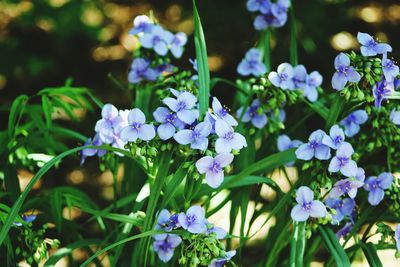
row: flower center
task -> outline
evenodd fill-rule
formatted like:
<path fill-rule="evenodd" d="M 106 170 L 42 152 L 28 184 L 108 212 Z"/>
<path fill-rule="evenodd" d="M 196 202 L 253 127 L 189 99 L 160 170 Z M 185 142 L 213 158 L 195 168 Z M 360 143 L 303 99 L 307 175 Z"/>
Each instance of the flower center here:
<path fill-rule="evenodd" d="M 279 76 L 281 80 L 282 81 L 286 81 L 288 79 L 288 75 L 286 73 L 282 73 L 280 74 L 279 75 Z"/>
<path fill-rule="evenodd" d="M 351 189 L 351 184 L 350 182 L 346 182 L 341 185 L 340 186 L 340 190 L 344 193 L 348 193 Z"/>
<path fill-rule="evenodd" d="M 133 129 L 137 131 L 140 130 L 140 129 L 142 125 L 142 123 L 136 122 L 134 122 L 131 126 Z"/>
<path fill-rule="evenodd" d="M 214 160 L 213 165 L 208 169 L 212 172 L 215 173 L 219 173 L 222 169 L 220 165 L 220 164 L 215 161 Z"/>
<path fill-rule="evenodd" d="M 169 113 L 165 118 L 166 122 L 170 123 L 174 123 L 174 122 L 176 118 L 176 114 Z"/>
<path fill-rule="evenodd" d="M 188 224 L 192 224 L 193 223 L 197 220 L 197 216 L 194 214 L 189 214 L 191 215 L 187 215 L 187 220 Z"/>
<path fill-rule="evenodd" d="M 197 139 L 197 138 L 201 137 L 201 135 L 199 131 L 197 130 L 193 130 L 192 133 L 192 137 L 193 139 Z"/>
<path fill-rule="evenodd" d="M 306 202 L 302 204 L 302 209 L 305 211 L 310 211 L 312 202 Z"/>
<path fill-rule="evenodd" d="M 187 108 L 187 104 L 185 102 L 181 101 L 179 101 L 177 107 L 178 105 L 178 111 L 183 110 Z"/>
<path fill-rule="evenodd" d="M 313 141 L 310 141 L 309 145 L 312 149 L 316 149 L 319 145 L 319 142 L 315 140 L 311 140 Z"/>
<path fill-rule="evenodd" d="M 348 164 L 349 162 L 349 158 L 345 157 L 337 157 L 337 159 L 338 159 L 340 163 L 339 162 L 340 167 L 342 167 Z"/>
<path fill-rule="evenodd" d="M 159 247 L 162 251 L 167 252 L 172 249 L 172 247 L 170 243 L 166 240 L 159 246 L 161 247 Z"/>
<path fill-rule="evenodd" d="M 333 141 L 334 141 L 335 145 L 336 145 L 340 144 L 343 140 L 342 136 L 339 135 L 335 137 Z"/>
<path fill-rule="evenodd" d="M 348 70 L 349 67 L 347 66 L 342 66 L 342 65 L 338 67 L 337 72 L 344 74 L 346 74 Z"/>
<path fill-rule="evenodd" d="M 224 135 L 224 139 L 229 140 L 227 141 L 231 141 L 234 137 L 234 132 L 231 131 L 229 132 Z"/>

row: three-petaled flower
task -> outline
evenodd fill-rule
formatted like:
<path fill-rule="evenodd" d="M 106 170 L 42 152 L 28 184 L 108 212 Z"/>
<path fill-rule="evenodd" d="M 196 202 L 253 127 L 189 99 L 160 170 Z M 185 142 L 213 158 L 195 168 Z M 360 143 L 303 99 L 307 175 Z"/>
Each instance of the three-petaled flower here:
<path fill-rule="evenodd" d="M 329 172 L 333 173 L 338 172 L 340 171 L 344 176 L 349 177 L 353 177 L 356 175 L 358 168 L 356 162 L 351 159 L 351 157 L 354 152 L 354 150 L 350 144 L 346 142 L 343 142 L 338 148 L 335 155 L 330 162 L 328 169 Z"/>
<path fill-rule="evenodd" d="M 205 233 L 207 231 L 207 227 L 205 217 L 205 212 L 203 208 L 199 206 L 192 206 L 185 212 L 187 213 L 180 213 L 178 217 L 178 221 L 181 227 L 191 233 L 197 234 L 201 233 Z"/>
<path fill-rule="evenodd" d="M 392 47 L 389 45 L 385 43 L 379 43 L 376 41 L 374 39 L 370 34 L 364 33 L 359 32 L 357 35 L 358 42 L 362 45 L 360 49 L 363 56 L 375 56 L 378 54 L 383 54 L 392 51 Z"/>
<path fill-rule="evenodd" d="M 291 90 L 295 89 L 295 86 L 293 80 L 292 80 L 294 73 L 293 67 L 288 63 L 283 63 L 278 66 L 277 71 L 273 71 L 269 73 L 268 78 L 273 85 L 280 88 L 285 90 L 287 89 Z"/>
<path fill-rule="evenodd" d="M 247 122 L 251 121 L 254 127 L 255 127 L 259 129 L 263 128 L 267 123 L 268 119 L 263 109 L 259 100 L 255 99 L 249 107 L 247 107 L 243 115 L 243 107 L 239 108 L 236 113 L 236 114 L 239 119 L 240 117 L 242 122 Z"/>
<path fill-rule="evenodd" d="M 339 224 L 340 220 L 341 222 L 345 216 L 350 216 L 355 206 L 355 202 L 354 199 L 350 198 L 341 199 L 333 198 L 328 198 L 325 202 L 327 206 L 335 210 L 336 213 L 332 215 L 332 223 L 335 224 Z"/>
<path fill-rule="evenodd" d="M 368 119 L 368 115 L 366 111 L 364 110 L 356 110 L 350 114 L 344 119 L 339 123 L 344 127 L 344 132 L 347 137 L 352 137 L 358 133 L 360 129 L 360 125 L 364 124 L 367 120 Z"/>
<path fill-rule="evenodd" d="M 215 123 L 215 131 L 218 137 L 215 144 L 215 148 L 217 153 L 229 153 L 233 150 L 240 150 L 244 147 L 247 147 L 247 143 L 246 140 L 242 134 L 236 133 L 230 125 L 224 121 L 220 119 L 217 119 Z"/>
<path fill-rule="evenodd" d="M 177 118 L 177 114 L 164 107 L 159 107 L 153 112 L 153 116 L 158 123 L 160 123 L 160 124 L 157 128 L 157 132 L 161 140 L 167 140 L 169 139 L 175 134 L 176 128 L 180 129 L 184 128 L 185 124 L 180 120 Z"/>
<path fill-rule="evenodd" d="M 366 179 L 364 187 L 365 190 L 369 191 L 368 197 L 368 201 L 372 206 L 376 206 L 377 205 L 383 200 L 384 196 L 384 190 L 389 188 L 391 185 L 393 181 L 393 176 L 391 173 L 385 172 L 377 176 L 379 177 L 373 176 L 372 176 Z"/>
<path fill-rule="evenodd" d="M 321 218 L 326 216 L 327 212 L 326 208 L 322 202 L 314 199 L 314 195 L 313 191 L 309 188 L 305 186 L 302 186 L 296 190 L 296 200 L 298 204 L 291 209 L 291 218 L 295 221 L 301 222 L 302 221 L 306 221 L 310 216 L 312 217 Z"/>
<path fill-rule="evenodd" d="M 210 156 L 205 156 L 199 159 L 196 163 L 196 168 L 200 174 L 204 174 L 208 185 L 213 188 L 217 188 L 223 182 L 224 178 L 224 173 L 223 168 L 229 165 L 233 160 L 233 154 L 224 153 L 223 154 L 219 154 L 214 158 Z"/>
<path fill-rule="evenodd" d="M 350 65 L 350 61 L 349 57 L 345 54 L 343 53 L 339 53 L 341 54 L 337 55 L 334 61 L 334 64 L 336 71 L 332 78 L 332 87 L 337 90 L 340 91 L 346 86 L 347 82 L 351 82 L 356 83 L 360 81 L 361 77 L 359 73 L 351 66 Z"/>
<path fill-rule="evenodd" d="M 266 72 L 266 68 L 264 64 L 262 63 L 261 58 L 261 54 L 259 50 L 255 48 L 251 48 L 246 54 L 245 57 L 240 63 L 237 68 L 237 71 L 240 75 L 245 76 L 252 75 L 256 77 L 260 76 Z"/>
<path fill-rule="evenodd" d="M 139 108 L 134 108 L 129 112 L 128 117 L 128 123 L 129 125 L 122 129 L 121 134 L 121 139 L 124 141 L 136 142 L 137 138 L 141 140 L 146 141 L 152 140 L 155 136 L 155 130 L 153 126 L 145 123 L 146 119 L 144 114 Z"/>
<path fill-rule="evenodd" d="M 194 109 L 196 105 L 197 99 L 194 95 L 190 93 L 185 91 L 176 96 L 177 98 L 168 97 L 163 99 L 163 103 L 169 107 L 172 111 L 176 112 L 178 118 L 182 121 L 187 124 L 191 124 L 195 121 L 198 116 L 198 110 Z"/>
<path fill-rule="evenodd" d="M 299 159 L 306 160 L 310 160 L 314 157 L 320 160 L 326 160 L 330 158 L 331 156 L 330 152 L 330 148 L 322 143 L 323 138 L 326 134 L 324 131 L 320 130 L 316 130 L 310 135 L 308 143 L 303 144 L 299 146 L 295 153 L 297 158 Z"/>
<path fill-rule="evenodd" d="M 194 127 L 194 129 L 187 129 L 181 130 L 174 134 L 174 139 L 180 144 L 185 145 L 190 144 L 191 149 L 198 149 L 203 151 L 207 149 L 208 145 L 208 138 L 207 138 L 211 131 L 212 127 L 212 125 L 208 122 L 201 122 Z"/>

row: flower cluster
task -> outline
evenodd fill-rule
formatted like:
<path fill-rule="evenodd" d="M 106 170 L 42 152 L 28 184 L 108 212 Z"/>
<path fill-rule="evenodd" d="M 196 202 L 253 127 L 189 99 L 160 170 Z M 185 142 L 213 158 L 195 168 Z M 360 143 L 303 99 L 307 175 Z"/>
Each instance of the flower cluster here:
<path fill-rule="evenodd" d="M 317 88 L 322 84 L 323 78 L 318 71 L 314 71 L 308 74 L 306 68 L 302 65 L 298 65 L 294 67 L 288 63 L 283 63 L 278 66 L 277 71 L 273 71 L 269 73 L 268 78 L 273 85 L 284 90 L 293 90 L 298 89 L 302 91 L 304 96 L 312 102 L 316 101 L 318 97 L 318 93 Z"/>
<path fill-rule="evenodd" d="M 161 25 L 157 24 L 148 17 L 144 15 L 140 15 L 135 18 L 133 22 L 134 26 L 129 33 L 137 37 L 142 47 L 147 50 L 151 50 L 155 52 L 157 56 L 163 57 L 167 56 L 169 51 L 174 58 L 180 58 L 184 51 L 184 47 L 187 42 L 187 37 L 185 33 L 181 32 L 174 34 L 161 27 Z M 135 84 L 144 81 L 154 81 L 165 72 L 172 72 L 172 66 L 167 61 L 152 67 L 152 61 L 147 57 L 138 57 L 133 60 L 128 76 L 129 82 Z"/>
<path fill-rule="evenodd" d="M 235 255 L 235 251 L 226 252 L 224 246 L 219 240 L 223 239 L 227 236 L 227 232 L 223 229 L 212 224 L 205 218 L 205 212 L 203 208 L 199 206 L 192 206 L 184 213 L 171 214 L 168 210 L 164 209 L 159 212 L 155 229 L 165 231 L 165 233 L 154 235 L 153 249 L 157 254 L 160 260 L 164 262 L 168 262 L 173 257 L 175 248 L 183 243 L 184 249 L 179 262 L 185 264 L 188 259 L 184 254 L 191 254 L 190 260 L 197 259 L 201 265 L 216 266 L 221 266 L 228 261 Z M 183 229 L 188 233 L 181 236 L 170 232 L 177 229 Z"/>
<path fill-rule="evenodd" d="M 233 152 L 237 152 L 248 145 L 244 136 L 234 131 L 233 127 L 237 125 L 236 119 L 228 113 L 227 109 L 214 97 L 212 103 L 212 111 L 207 112 L 203 122 L 198 121 L 199 115 L 197 99 L 192 93 L 185 91 L 180 92 L 174 89 L 169 89 L 173 97 L 166 97 L 161 101 L 166 106 L 158 107 L 153 113 L 154 121 L 147 124 L 145 115 L 140 109 L 136 108 L 129 110 L 122 110 L 118 111 L 112 104 L 106 104 L 102 110 L 102 118 L 97 122 L 95 127 L 96 135 L 93 140 L 89 139 L 85 144 L 96 146 L 107 144 L 119 149 L 124 149 L 128 142 L 135 143 L 140 140 L 148 142 L 154 139 L 157 135 L 163 142 L 173 138 L 179 145 L 190 146 L 190 150 L 199 150 L 202 154 L 209 149 L 210 139 L 214 145 L 216 156 L 212 157 L 208 155 L 201 158 L 196 162 L 196 168 L 200 174 L 205 174 L 206 181 L 211 187 L 216 188 L 223 182 L 224 176 L 223 168 L 229 165 L 233 160 Z M 107 152 L 94 148 L 89 148 L 82 151 L 82 164 L 86 157 L 96 155 L 102 157 Z M 120 152 L 115 153 L 122 157 Z"/>
<path fill-rule="evenodd" d="M 278 28 L 284 26 L 287 20 L 288 14 L 287 16 L 288 9 L 290 5 L 290 0 L 279 0 L 275 2 L 268 0 L 247 0 L 247 9 L 251 12 L 259 12 L 254 21 L 254 25 L 255 29 L 259 31 L 264 30 L 268 28 Z"/>

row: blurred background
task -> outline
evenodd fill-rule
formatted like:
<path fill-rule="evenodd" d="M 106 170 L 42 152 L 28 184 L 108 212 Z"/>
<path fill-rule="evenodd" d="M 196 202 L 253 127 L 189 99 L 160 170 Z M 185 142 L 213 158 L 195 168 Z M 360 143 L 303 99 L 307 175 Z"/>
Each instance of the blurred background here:
<path fill-rule="evenodd" d="M 7 115 L 5 111 L 15 97 L 21 94 L 31 95 L 46 87 L 62 86 L 68 77 L 74 79 L 73 85 L 91 88 L 96 96 L 104 102 L 109 102 L 120 108 L 131 108 L 127 90 L 123 91 L 110 80 L 110 75 L 127 85 L 127 74 L 132 58 L 132 53 L 138 45 L 138 41 L 128 34 L 135 16 L 152 12 L 162 25 L 173 32 L 182 31 L 189 35 L 189 42 L 182 58 L 172 63 L 182 68 L 193 69 L 188 58 L 194 58 L 192 7 L 191 0 L 153 0 L 149 1 L 133 0 L 110 1 L 106 0 L 0 0 L 0 107 L 0 130 L 7 128 Z M 400 23 L 400 0 L 365 1 L 361 0 L 317 0 L 297 1 L 293 0 L 298 24 L 299 60 L 309 71 L 318 70 L 324 77 L 324 87 L 327 92 L 331 92 L 330 79 L 333 72 L 333 59 L 338 52 L 358 48 L 356 37 L 358 31 L 367 32 L 378 37 L 382 41 L 389 42 L 394 48 L 393 56 L 398 59 L 400 55 L 399 27 Z M 246 0 L 197 0 L 206 38 L 211 76 L 222 77 L 234 81 L 237 77 L 236 68 L 246 51 L 256 43 L 259 33 L 253 29 L 253 14 L 246 11 Z M 102 206 L 111 201 L 113 196 L 112 175 L 108 172 L 99 172 L 97 162 L 93 161 L 83 168 L 77 168 L 79 161 L 78 156 L 75 160 L 63 163 L 61 167 L 51 173 L 54 179 L 42 179 L 35 189 L 67 184 L 81 187 Z M 274 31 L 272 42 L 272 68 L 285 61 L 289 61 L 289 25 Z M 70 123 L 70 127 L 88 136 L 92 135 L 95 122 L 99 117 L 99 111 L 95 113 L 85 112 L 77 114 L 81 120 L 77 123 Z M 223 99 L 231 99 L 230 92 L 234 88 L 220 84 L 216 90 L 216 94 Z M 22 169 L 17 171 L 22 190 L 34 173 Z M 71 219 L 79 219 L 81 212 L 77 210 L 69 215 Z"/>

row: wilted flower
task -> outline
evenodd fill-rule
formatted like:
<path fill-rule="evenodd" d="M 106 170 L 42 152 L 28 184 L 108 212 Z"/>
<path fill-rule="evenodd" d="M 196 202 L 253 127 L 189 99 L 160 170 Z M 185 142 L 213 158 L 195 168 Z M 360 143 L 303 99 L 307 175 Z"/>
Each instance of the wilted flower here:
<path fill-rule="evenodd" d="M 387 54 L 385 53 L 383 54 L 382 63 L 382 67 L 383 73 L 385 77 L 386 81 L 391 82 L 399 75 L 399 67 L 391 60 L 387 58 Z"/>
<path fill-rule="evenodd" d="M 330 152 L 330 148 L 322 143 L 323 137 L 326 135 L 324 131 L 320 130 L 316 130 L 311 134 L 309 138 L 309 142 L 301 145 L 299 147 L 296 151 L 295 153 L 297 158 L 299 159 L 306 160 L 310 160 L 314 157 L 320 160 L 326 160 L 330 158 L 331 156 Z"/>
<path fill-rule="evenodd" d="M 326 145 L 333 149 L 338 149 L 339 146 L 344 143 L 345 136 L 343 130 L 337 125 L 335 125 L 331 127 L 329 134 L 324 136 L 322 142 Z"/>
<path fill-rule="evenodd" d="M 180 130 L 175 134 L 174 135 L 174 139 L 180 144 L 185 145 L 190 144 L 191 149 L 198 149 L 203 151 L 207 149 L 208 145 L 208 138 L 207 138 L 211 131 L 212 127 L 212 125 L 208 122 L 202 122 L 198 124 L 197 124 L 193 130 L 189 129 Z"/>
<path fill-rule="evenodd" d="M 176 112 L 178 118 L 182 121 L 187 124 L 191 124 L 195 121 L 198 116 L 198 111 L 194 109 L 196 105 L 197 99 L 194 95 L 188 92 L 182 92 L 177 96 L 177 99 L 176 99 L 169 97 L 163 99 L 163 103 L 169 107 L 172 111 Z"/>
<path fill-rule="evenodd" d="M 157 128 L 157 132 L 159 136 L 162 140 L 167 140 L 171 138 L 175 133 L 176 128 L 181 129 L 183 128 L 185 124 L 177 118 L 177 117 L 176 113 L 171 112 L 168 108 L 162 107 L 158 107 L 153 113 L 154 118 L 157 122 L 161 123 Z"/>
<path fill-rule="evenodd" d="M 140 109 L 134 108 L 129 112 L 128 117 L 128 121 L 129 125 L 122 129 L 121 134 L 121 139 L 124 141 L 136 142 L 137 139 L 142 139 L 140 140 L 147 141 L 152 140 L 155 136 L 155 130 L 153 126 L 145 123 L 146 120 L 145 115 Z"/>
<path fill-rule="evenodd" d="M 230 259 L 236 255 L 236 251 L 234 250 L 232 250 L 225 253 L 225 256 L 219 258 L 213 259 L 208 267 L 221 267 L 225 266 L 225 265 Z"/>
<path fill-rule="evenodd" d="M 364 124 L 367 120 L 368 116 L 365 110 L 356 110 L 350 114 L 344 119 L 340 122 L 340 125 L 344 126 L 344 132 L 347 137 L 352 137 L 358 133 L 360 129 L 360 125 Z"/>
<path fill-rule="evenodd" d="M 216 239 L 220 240 L 225 238 L 227 235 L 227 233 L 223 228 L 212 225 L 207 231 L 207 234 L 211 234 L 214 233 L 216 238 Z M 206 224 L 210 225 L 207 221 Z"/>
<path fill-rule="evenodd" d="M 206 156 L 199 159 L 196 163 L 196 168 L 200 174 L 206 174 L 205 177 L 208 185 L 213 188 L 217 188 L 224 180 L 224 175 L 223 168 L 229 165 L 233 160 L 233 155 L 225 153 L 223 154 L 219 154 L 214 158 L 210 156 Z"/>
<path fill-rule="evenodd" d="M 203 208 L 199 206 L 192 206 L 187 210 L 186 214 L 184 213 L 180 213 L 178 217 L 178 221 L 182 228 L 186 230 L 191 233 L 197 234 L 201 233 L 205 233 L 207 231 L 207 227 L 205 217 L 205 212 Z"/>
<path fill-rule="evenodd" d="M 256 98 L 249 107 L 247 107 L 245 112 L 241 120 L 243 122 L 247 122 L 251 121 L 254 126 L 255 127 L 260 129 L 264 127 L 267 123 L 268 120 L 266 115 L 263 109 L 262 109 L 260 101 Z M 242 107 L 238 109 L 236 114 L 239 119 L 242 115 L 243 107 Z"/>
<path fill-rule="evenodd" d="M 345 216 L 350 216 L 355 206 L 355 202 L 354 199 L 350 198 L 341 199 L 333 198 L 328 198 L 326 201 L 326 205 L 336 211 L 336 212 L 337 213 L 332 215 L 332 223 L 335 224 L 339 224 L 340 220 L 341 222 Z"/>
<path fill-rule="evenodd" d="M 384 79 L 382 81 L 378 82 L 374 85 L 372 89 L 374 98 L 375 100 L 374 105 L 375 103 L 375 107 L 380 108 L 383 100 L 386 100 L 390 98 L 393 93 L 394 93 L 398 86 L 396 79 L 391 82 L 389 82 Z"/>
<path fill-rule="evenodd" d="M 378 42 L 374 40 L 372 36 L 366 33 L 362 33 L 360 31 L 357 35 L 358 42 L 362 45 L 360 49 L 363 56 L 375 56 L 378 54 L 383 54 L 392 51 L 392 47 L 390 45 L 383 43 L 378 43 Z"/>
<path fill-rule="evenodd" d="M 369 177 L 365 182 L 364 189 L 368 191 L 369 191 L 368 200 L 368 201 L 372 206 L 376 206 L 377 205 L 383 200 L 384 196 L 384 190 L 389 188 L 391 185 L 393 181 L 393 177 L 391 173 L 383 172 L 385 173 L 381 173 L 378 177 L 374 176 Z"/>
<path fill-rule="evenodd" d="M 145 15 L 138 15 L 140 16 L 136 16 L 133 22 L 134 28 L 132 28 L 129 32 L 129 34 L 134 35 L 136 35 L 140 33 L 150 33 L 154 25 L 150 18 Z"/>
<path fill-rule="evenodd" d="M 354 69 L 350 64 L 350 60 L 348 56 L 343 53 L 339 53 L 341 54 L 337 55 L 334 61 L 334 64 L 336 71 L 332 78 L 332 87 L 337 90 L 340 91 L 346 86 L 347 82 L 349 82 L 358 83 L 361 78 L 360 74 L 356 71 Z"/>
<path fill-rule="evenodd" d="M 156 239 L 153 243 L 153 248 L 154 250 L 157 254 L 160 260 L 164 262 L 168 262 L 173 256 L 174 252 L 174 250 L 182 241 L 182 240 L 178 235 L 174 234 L 166 234 L 163 239 Z"/>
<path fill-rule="evenodd" d="M 346 237 L 351 231 L 353 227 L 353 224 L 349 222 L 345 224 L 345 226 L 340 229 L 336 234 L 337 238 L 340 239 Z"/>
<path fill-rule="evenodd" d="M 88 157 L 93 156 L 97 154 L 99 158 L 105 155 L 107 151 L 105 150 L 98 149 L 94 148 L 85 148 L 87 149 L 83 149 L 81 153 L 81 160 L 80 165 L 83 165 L 85 161 L 86 157 Z M 92 142 L 92 139 L 90 138 L 85 142 L 84 146 L 92 145 L 95 146 L 99 146 L 103 145 L 102 141 L 100 139 L 99 134 L 96 134 Z"/>
<path fill-rule="evenodd" d="M 321 218 L 326 216 L 327 212 L 326 208 L 322 202 L 317 200 L 312 200 L 314 199 L 314 195 L 313 191 L 309 188 L 305 186 L 302 186 L 296 190 L 296 200 L 298 204 L 291 209 L 291 218 L 295 221 L 301 222 L 302 221 L 306 221 L 310 216 L 313 217 Z"/>
<path fill-rule="evenodd" d="M 155 25 L 154 27 L 153 25 L 151 32 L 145 34 L 141 36 L 140 36 L 139 40 L 142 46 L 149 49 L 153 49 L 158 55 L 164 56 L 167 54 L 168 50 L 168 46 L 172 41 L 174 37 L 174 35 L 170 32 L 165 30 L 159 25 Z"/>
<path fill-rule="evenodd" d="M 182 32 L 177 32 L 173 37 L 170 44 L 170 49 L 172 54 L 175 58 L 179 58 L 182 56 L 184 47 L 187 42 L 187 36 L 186 34 Z"/>
<path fill-rule="evenodd" d="M 247 147 L 247 143 L 246 140 L 243 135 L 234 132 L 232 127 L 224 121 L 220 119 L 217 119 L 215 123 L 215 131 L 218 137 L 215 144 L 215 148 L 217 153 L 229 153 L 233 150 L 240 150 L 244 147 Z"/>
<path fill-rule="evenodd" d="M 113 125 L 114 121 L 118 116 L 118 109 L 114 106 L 111 104 L 105 104 L 102 109 L 101 116 L 102 114 L 102 119 L 101 119 L 97 121 L 95 126 L 95 130 L 99 135 L 100 138 L 103 143 L 109 144 L 113 142 L 114 138 L 114 130 Z"/>
<path fill-rule="evenodd" d="M 157 71 L 150 67 L 150 61 L 147 60 L 143 58 L 135 58 L 132 63 L 131 66 L 130 70 L 128 74 L 128 81 L 131 83 L 138 83 L 142 81 L 143 80 L 154 81 L 157 79 L 158 75 Z"/>
<path fill-rule="evenodd" d="M 264 64 L 262 63 L 261 58 L 261 54 L 256 48 L 252 48 L 246 53 L 245 57 L 240 63 L 237 68 L 237 72 L 241 75 L 246 76 L 251 75 L 255 75 L 253 76 L 258 77 L 266 72 L 266 68 Z"/>
<path fill-rule="evenodd" d="M 358 168 L 355 162 L 356 161 L 351 160 L 351 157 L 354 152 L 354 150 L 350 144 L 346 142 L 345 142 L 339 146 L 336 153 L 336 157 L 335 155 L 330 162 L 328 169 L 329 172 L 333 173 L 338 172 L 340 171 L 344 176 L 349 177 L 353 177 L 356 175 Z"/>
<path fill-rule="evenodd" d="M 360 189 L 364 184 L 364 182 L 357 179 L 351 178 L 346 178 L 348 179 L 343 179 L 338 181 L 335 183 L 333 188 L 331 191 L 329 196 L 332 198 L 338 198 L 343 195 L 348 194 L 350 198 L 355 198 L 359 187 Z"/>
<path fill-rule="evenodd" d="M 292 66 L 288 63 L 283 63 L 278 66 L 277 71 L 277 72 L 274 71 L 269 73 L 268 78 L 273 85 L 282 89 L 287 90 L 285 89 L 293 90 L 294 88 L 294 83 L 292 79 L 294 74 L 294 71 Z"/>

